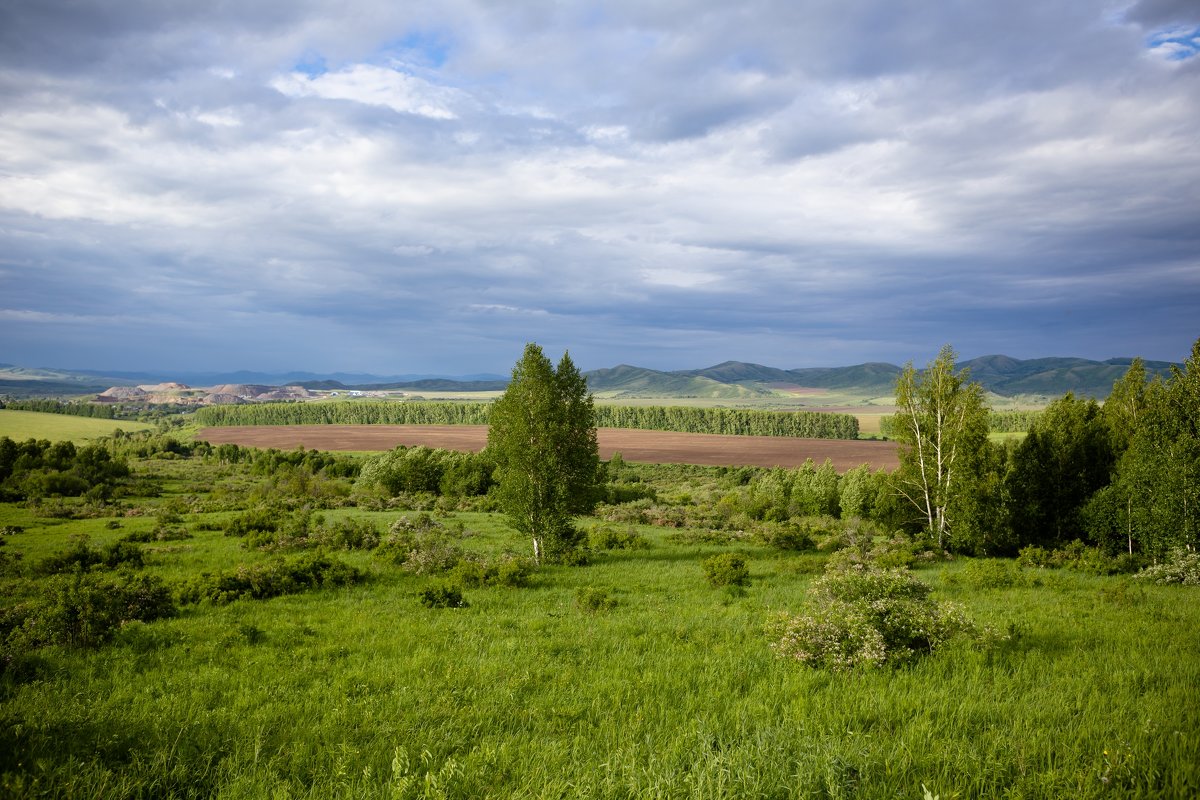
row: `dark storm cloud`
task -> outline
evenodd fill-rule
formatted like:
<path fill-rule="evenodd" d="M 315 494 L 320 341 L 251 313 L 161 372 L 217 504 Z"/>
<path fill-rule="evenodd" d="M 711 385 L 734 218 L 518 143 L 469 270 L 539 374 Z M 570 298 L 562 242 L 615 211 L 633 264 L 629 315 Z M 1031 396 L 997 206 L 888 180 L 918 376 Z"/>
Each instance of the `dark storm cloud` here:
<path fill-rule="evenodd" d="M 531 338 L 595 368 L 624 361 L 659 367 L 699 366 L 735 358 L 785 366 L 928 358 L 945 341 L 976 354 L 1181 357 L 1196 335 L 1200 159 L 1193 142 L 1200 115 L 1193 4 L 1151 0 L 1126 7 L 1071 0 L 930 6 L 883 1 L 613 4 L 313 3 L 252 4 L 15 2 L 0 13 L 0 360 L 74 365 L 351 369 L 400 372 L 502 372 Z"/>

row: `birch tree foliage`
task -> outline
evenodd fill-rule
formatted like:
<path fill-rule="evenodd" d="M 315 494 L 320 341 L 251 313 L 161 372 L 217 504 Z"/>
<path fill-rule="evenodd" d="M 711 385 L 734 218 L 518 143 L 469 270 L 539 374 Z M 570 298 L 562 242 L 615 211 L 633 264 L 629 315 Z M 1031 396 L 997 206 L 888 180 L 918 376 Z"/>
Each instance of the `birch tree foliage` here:
<path fill-rule="evenodd" d="M 900 466 L 893 485 L 906 502 L 912 506 L 926 530 L 945 549 L 953 527 L 960 522 L 955 513 L 960 499 L 975 491 L 979 468 L 979 457 L 987 445 L 987 415 L 981 385 L 969 381 L 968 370 L 955 372 L 956 354 L 948 344 L 923 371 L 918 373 L 909 361 L 898 379 L 896 393 L 897 412 L 893 419 L 892 435 L 900 444 Z"/>
<path fill-rule="evenodd" d="M 535 558 L 540 560 L 543 554 L 554 556 L 575 547 L 580 535 L 571 524 L 571 515 L 589 512 L 595 505 L 600 472 L 593 401 L 582 375 L 565 353 L 556 371 L 539 346 L 530 342 L 513 370 L 512 379 L 505 393 L 491 406 L 487 451 L 496 464 L 497 496 L 512 525 L 532 539 Z"/>
<path fill-rule="evenodd" d="M 1117 500 L 1124 502 L 1129 550 L 1139 549 L 1156 559 L 1163 557 L 1173 548 L 1200 549 L 1200 340 L 1196 340 L 1183 368 L 1173 367 L 1170 379 L 1165 382 L 1158 380 L 1145 384 L 1137 406 L 1138 414 L 1127 427 L 1128 445 L 1118 463 L 1112 491 Z M 1131 368 L 1134 375 L 1127 380 L 1134 388 L 1142 378 Z"/>

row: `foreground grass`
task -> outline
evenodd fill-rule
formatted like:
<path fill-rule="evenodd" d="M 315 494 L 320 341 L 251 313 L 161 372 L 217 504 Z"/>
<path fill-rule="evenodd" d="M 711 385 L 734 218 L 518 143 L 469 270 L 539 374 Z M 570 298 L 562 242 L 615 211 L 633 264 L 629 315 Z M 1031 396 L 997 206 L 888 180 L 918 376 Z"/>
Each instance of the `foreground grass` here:
<path fill-rule="evenodd" d="M 112 434 L 117 428 L 125 431 L 148 430 L 154 426 L 126 420 L 112 420 L 6 409 L 0 409 L 0 436 L 6 436 L 17 441 L 32 439 L 56 441 L 72 441 L 78 444 Z"/>
<path fill-rule="evenodd" d="M 988 651 L 963 648 L 940 652 L 911 668 L 867 673 L 821 673 L 775 657 L 762 628 L 774 611 L 798 609 L 821 557 L 743 546 L 754 580 L 744 596 L 711 589 L 701 578 L 700 560 L 728 546 L 680 543 L 670 531 L 644 527 L 651 549 L 600 555 L 591 567 L 546 567 L 529 589 L 467 589 L 468 609 L 429 610 L 414 595 L 427 581 L 358 553 L 341 556 L 373 572 L 370 582 L 353 588 L 219 606 L 189 607 L 176 619 L 124 627 L 114 644 L 92 653 L 48 649 L 19 675 L 0 678 L 0 795 L 19 797 L 922 797 L 922 784 L 941 797 L 1186 797 L 1200 792 L 1200 726 L 1194 688 L 1200 684 L 1200 608 L 1194 589 L 1150 586 L 1068 573 L 1048 573 L 1038 588 L 976 590 L 943 585 L 940 567 L 922 575 L 981 622 L 1014 631 L 1014 638 Z M 220 515 L 194 515 L 194 538 L 151 548 L 148 569 L 170 580 L 265 557 L 204 526 Z M 46 525 L 11 507 L 6 515 L 29 526 L 6 546 L 35 558 L 82 532 L 101 543 L 148 521 L 123 519 L 120 531 L 90 519 Z M 492 552 L 525 545 L 497 516 L 463 513 L 468 548 Z M 605 589 L 620 602 L 610 611 L 588 614 L 575 606 L 575 592 L 585 586 Z M 373 515 L 383 524 L 399 514 Z"/>

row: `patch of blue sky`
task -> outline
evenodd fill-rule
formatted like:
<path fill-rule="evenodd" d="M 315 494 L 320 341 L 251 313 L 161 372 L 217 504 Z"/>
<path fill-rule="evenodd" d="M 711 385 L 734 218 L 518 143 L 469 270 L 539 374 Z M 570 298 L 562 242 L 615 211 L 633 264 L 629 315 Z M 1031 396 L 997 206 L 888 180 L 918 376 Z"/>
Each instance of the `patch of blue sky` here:
<path fill-rule="evenodd" d="M 304 74 L 311 79 L 325 74 L 329 70 L 325 57 L 314 51 L 307 51 L 293 64 L 293 71 Z"/>
<path fill-rule="evenodd" d="M 413 31 L 400 38 L 387 42 L 380 50 L 381 55 L 388 56 L 423 67 L 437 69 L 444 65 L 452 48 L 449 39 L 441 33 L 432 31 Z"/>
<path fill-rule="evenodd" d="M 1177 26 L 1158 31 L 1150 35 L 1147 39 L 1147 47 L 1167 60 L 1174 61 L 1183 61 L 1200 55 L 1200 27 L 1193 28 L 1189 27 Z"/>

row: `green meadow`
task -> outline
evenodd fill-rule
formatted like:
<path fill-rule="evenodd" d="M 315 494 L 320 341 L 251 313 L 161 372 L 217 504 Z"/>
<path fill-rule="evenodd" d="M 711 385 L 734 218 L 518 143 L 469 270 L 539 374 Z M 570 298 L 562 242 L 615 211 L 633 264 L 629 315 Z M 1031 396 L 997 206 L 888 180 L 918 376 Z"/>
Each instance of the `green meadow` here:
<path fill-rule="evenodd" d="M 152 429 L 151 425 L 132 421 L 91 418 L 59 414 L 4 409 L 0 409 L 0 436 L 6 436 L 16 441 L 31 439 L 58 441 L 71 441 L 78 444 L 110 435 L 118 429 L 128 432 Z"/>
<path fill-rule="evenodd" d="M 574 797 L 617 798 L 901 798 L 1190 797 L 1200 793 L 1200 607 L 1196 587 L 1161 586 L 1058 569 L 1025 569 L 1017 584 L 991 588 L 970 579 L 971 559 L 938 562 L 915 569 L 939 599 L 958 602 L 977 623 L 999 632 L 990 642 L 959 642 L 902 667 L 840 672 L 812 668 L 775 654 L 767 627 L 778 613 L 803 611 L 808 587 L 830 558 L 822 551 L 785 551 L 736 532 L 621 523 L 615 529 L 642 537 L 643 549 L 594 550 L 588 566 L 540 566 L 526 586 L 463 586 L 464 608 L 426 608 L 418 594 L 446 578 L 416 574 L 368 549 L 328 551 L 326 556 L 361 570 L 362 582 L 264 599 L 182 603 L 174 618 L 127 623 L 96 649 L 45 646 L 19 657 L 0 678 L 0 795 L 7 797 L 433 798 Z M 134 474 L 154 478 L 154 496 L 122 498 L 97 517 L 70 503 L 0 503 L 6 568 L 2 603 L 6 614 L 50 585 L 35 566 L 85 538 L 97 549 L 129 536 L 142 537 L 143 573 L 177 589 L 203 577 L 295 556 L 259 550 L 223 531 L 271 478 L 194 458 L 132 462 Z M 367 519 L 382 533 L 397 520 L 427 517 L 453 533 L 457 546 L 483 560 L 530 549 L 499 515 L 483 511 L 381 509 L 363 503 L 317 511 L 325 524 Z M 751 575 L 746 588 L 714 588 L 704 580 L 703 559 L 728 551 L 744 556 Z M 675 479 L 679 494 L 721 490 L 713 470 Z M 582 527 L 614 526 L 588 517 Z"/>

